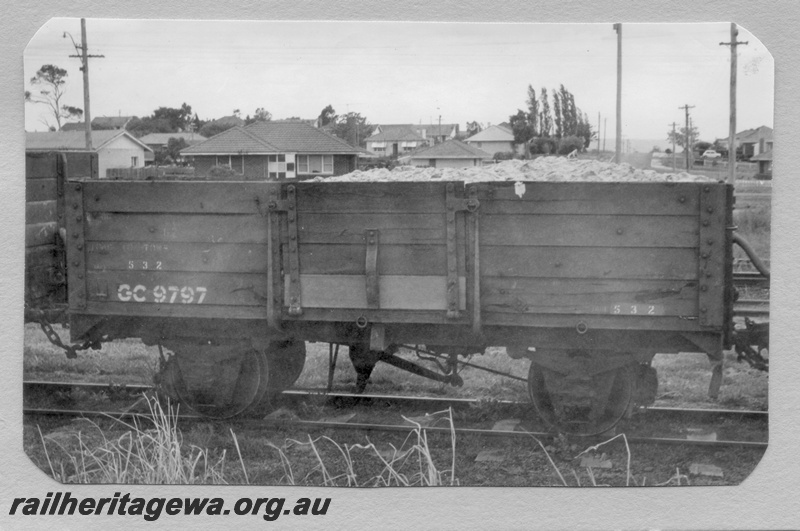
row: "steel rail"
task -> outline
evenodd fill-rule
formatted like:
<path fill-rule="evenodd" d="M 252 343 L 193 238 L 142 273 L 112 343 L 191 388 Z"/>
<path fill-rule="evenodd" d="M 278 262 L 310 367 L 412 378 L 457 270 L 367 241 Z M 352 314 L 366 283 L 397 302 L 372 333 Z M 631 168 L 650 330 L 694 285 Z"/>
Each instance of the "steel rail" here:
<path fill-rule="evenodd" d="M 282 391 L 281 399 L 294 403 L 316 397 L 336 401 L 344 401 L 374 405 L 379 404 L 397 406 L 408 406 L 412 409 L 426 407 L 430 411 L 450 408 L 461 409 L 489 404 L 507 407 L 531 407 L 530 402 L 494 399 L 480 399 L 453 397 L 441 397 L 351 393 L 343 392 L 328 392 L 324 389 L 305 388 Z M 721 417 L 760 419 L 768 419 L 768 411 L 700 408 L 650 407 L 638 411 L 647 417 L 654 416 Z M 79 383 L 32 381 L 24 381 L 25 387 L 55 388 L 64 391 L 77 388 L 90 390 L 95 392 L 111 389 L 135 392 L 146 392 L 154 390 L 153 386 L 139 385 L 123 386 L 99 383 Z"/>
<path fill-rule="evenodd" d="M 427 433 L 465 435 L 484 437 L 514 439 L 527 438 L 548 438 L 558 435 L 552 432 L 540 432 L 509 430 L 497 430 L 476 428 L 429 426 L 384 424 L 299 420 L 275 420 L 266 419 L 262 420 L 236 420 L 238 425 L 250 428 L 262 429 L 266 427 L 283 428 L 301 428 L 319 430 L 338 430 L 395 433 L 408 433 L 418 429 Z M 704 440 L 683 438 L 632 436 L 625 436 L 628 444 L 680 445 L 711 448 L 734 447 L 760 449 L 766 449 L 769 443 L 765 441 Z M 25 408 L 22 413 L 29 416 L 63 416 L 88 418 L 92 417 L 118 420 L 129 418 L 149 419 L 150 415 L 144 413 L 70 410 L 35 408 Z M 209 421 L 202 417 L 182 414 L 174 416 L 180 421 Z M 603 436 L 594 436 L 585 440 L 600 440 Z"/>

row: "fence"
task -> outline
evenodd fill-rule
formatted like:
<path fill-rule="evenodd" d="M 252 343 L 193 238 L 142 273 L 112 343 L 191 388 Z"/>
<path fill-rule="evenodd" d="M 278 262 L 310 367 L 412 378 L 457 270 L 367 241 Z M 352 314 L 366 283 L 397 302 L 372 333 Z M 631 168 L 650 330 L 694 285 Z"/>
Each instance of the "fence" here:
<path fill-rule="evenodd" d="M 148 166 L 140 168 L 108 168 L 106 171 L 106 178 L 114 180 L 143 180 L 166 179 L 190 179 L 194 177 L 196 170 L 192 167 L 168 166 Z"/>

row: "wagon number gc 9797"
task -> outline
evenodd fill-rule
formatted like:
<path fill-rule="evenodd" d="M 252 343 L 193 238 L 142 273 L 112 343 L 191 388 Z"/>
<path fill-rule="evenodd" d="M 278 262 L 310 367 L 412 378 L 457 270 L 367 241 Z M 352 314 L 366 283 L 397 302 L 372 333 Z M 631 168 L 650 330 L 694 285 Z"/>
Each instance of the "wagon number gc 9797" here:
<path fill-rule="evenodd" d="M 195 304 L 202 304 L 207 292 L 207 288 L 200 286 L 195 287 L 185 286 L 166 286 L 158 285 L 150 289 L 143 285 L 137 285 L 132 287 L 128 284 L 121 284 L 118 288 L 117 296 L 120 301 L 127 302 L 132 301 L 139 302 L 172 303 Z"/>

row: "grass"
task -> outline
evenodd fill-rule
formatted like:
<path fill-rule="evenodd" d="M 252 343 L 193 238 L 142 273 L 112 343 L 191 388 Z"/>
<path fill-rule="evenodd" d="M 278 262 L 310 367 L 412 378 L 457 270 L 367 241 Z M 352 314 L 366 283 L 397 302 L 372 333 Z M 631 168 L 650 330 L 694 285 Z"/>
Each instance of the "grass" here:
<path fill-rule="evenodd" d="M 177 427 L 176 412 L 169 407 L 165 410 L 157 400 L 147 398 L 152 425 L 146 427 L 137 422 L 130 424 L 120 422 L 126 430 L 119 436 L 109 438 L 106 434 L 115 431 L 101 428 L 98 424 L 84 419 L 86 430 L 54 432 L 45 436 L 37 427 L 49 474 L 62 483 L 174 484 L 227 484 L 225 471 L 226 451 L 216 456 L 207 450 L 193 445 L 184 445 L 182 436 Z"/>

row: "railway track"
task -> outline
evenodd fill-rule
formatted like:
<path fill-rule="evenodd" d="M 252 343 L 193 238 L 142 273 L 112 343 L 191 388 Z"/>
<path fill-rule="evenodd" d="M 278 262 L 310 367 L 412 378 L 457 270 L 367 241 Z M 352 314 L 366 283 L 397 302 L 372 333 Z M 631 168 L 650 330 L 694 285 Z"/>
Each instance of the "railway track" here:
<path fill-rule="evenodd" d="M 375 407 L 392 406 L 413 411 L 422 410 L 432 412 L 448 409 L 461 410 L 472 407 L 480 407 L 483 402 L 474 399 L 435 397 L 417 397 L 386 395 L 339 393 L 327 393 L 323 390 L 290 390 L 284 392 L 278 405 L 290 406 L 312 397 L 324 397 L 327 401 L 344 403 L 349 406 L 356 404 L 368 404 Z M 238 419 L 234 421 L 237 425 L 255 429 L 274 427 L 314 430 L 326 430 L 374 432 L 407 432 L 413 429 L 413 425 L 406 423 L 400 424 L 342 421 L 327 419 L 315 420 L 272 418 L 268 417 L 264 419 Z M 699 422 L 720 424 L 728 420 L 764 423 L 765 433 L 768 413 L 763 411 L 670 408 L 648 408 L 644 413 L 648 423 L 657 418 L 670 418 L 691 423 Z M 767 441 L 721 440 L 687 436 L 642 436 L 634 434 L 625 436 L 630 444 L 680 445 L 710 447 L 729 447 L 766 448 Z M 540 429 L 540 424 L 523 421 L 514 428 L 491 429 L 459 426 L 454 429 L 456 436 L 474 436 L 496 438 L 552 437 L 554 433 Z M 56 383 L 46 382 L 25 382 L 26 393 L 39 392 L 68 392 L 77 389 L 93 392 L 105 391 L 138 393 L 153 390 L 148 385 L 126 386 L 102 384 Z M 55 416 L 101 418 L 146 418 L 149 414 L 135 411 L 106 411 L 52 408 L 24 408 L 23 412 L 27 417 L 44 416 Z M 529 403 L 509 401 L 495 401 L 494 405 L 512 410 L 516 407 L 530 407 Z M 424 427 L 428 433 L 451 433 L 450 428 L 433 425 Z M 204 417 L 182 414 L 178 418 L 184 422 L 209 421 Z"/>

